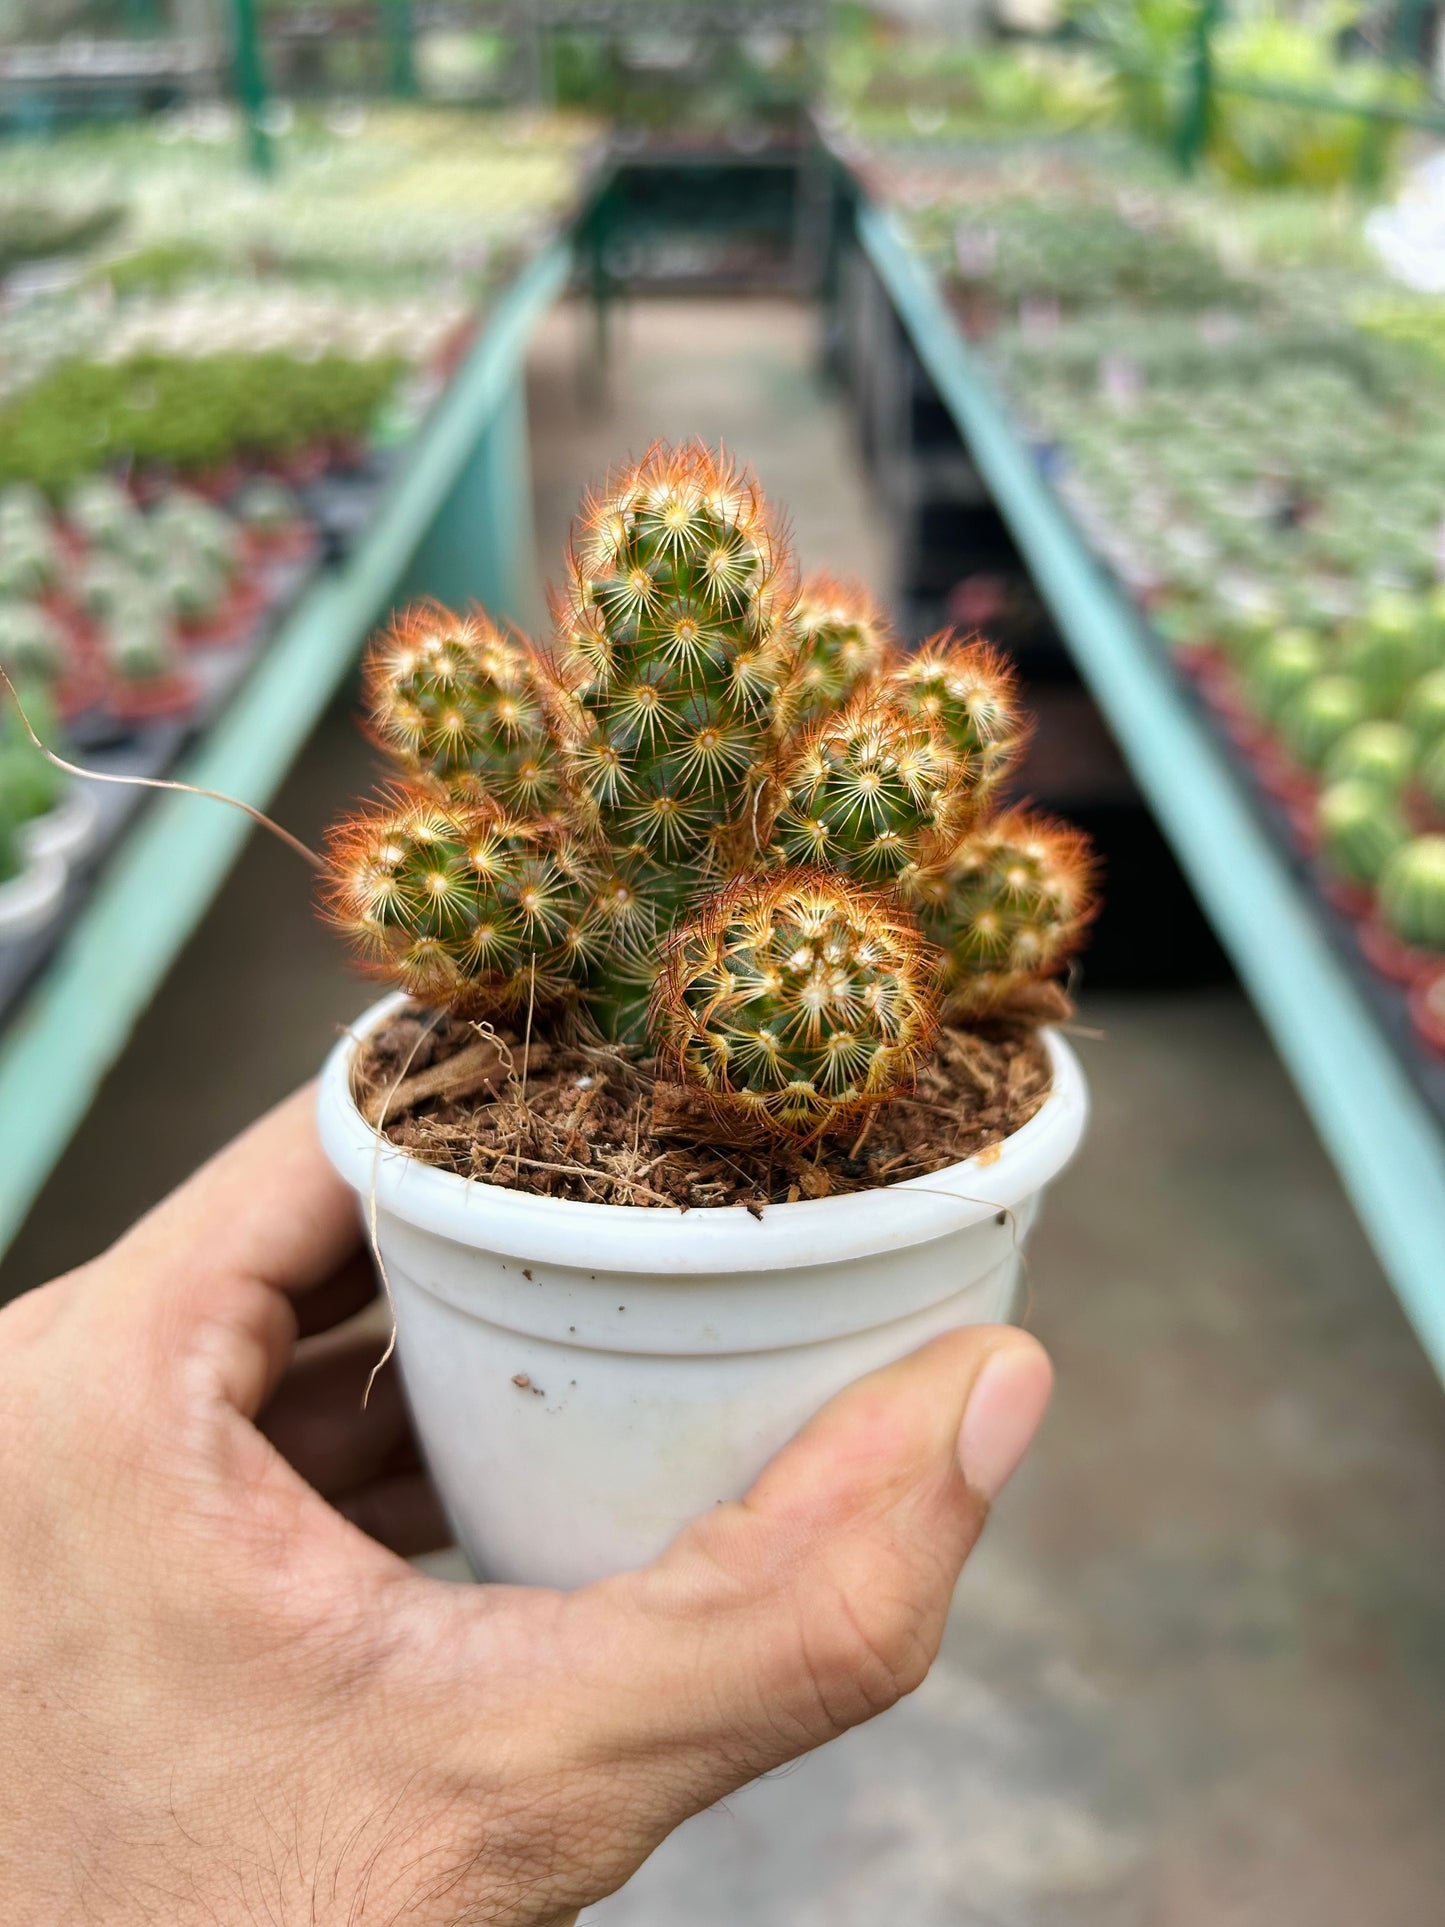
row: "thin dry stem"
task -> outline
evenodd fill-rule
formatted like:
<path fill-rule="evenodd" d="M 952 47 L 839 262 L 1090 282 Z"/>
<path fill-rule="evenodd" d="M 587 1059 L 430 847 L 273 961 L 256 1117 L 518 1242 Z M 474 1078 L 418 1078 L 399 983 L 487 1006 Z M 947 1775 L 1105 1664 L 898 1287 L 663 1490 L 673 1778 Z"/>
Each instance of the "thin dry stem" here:
<path fill-rule="evenodd" d="M 65 759 L 43 742 L 35 730 L 9 675 L 0 667 L 0 680 L 8 691 L 32 744 L 57 769 L 86 781 L 175 792 L 216 801 L 241 811 L 280 840 L 318 871 L 325 869 L 323 858 L 293 834 L 252 804 L 223 792 L 173 779 L 94 771 Z"/>

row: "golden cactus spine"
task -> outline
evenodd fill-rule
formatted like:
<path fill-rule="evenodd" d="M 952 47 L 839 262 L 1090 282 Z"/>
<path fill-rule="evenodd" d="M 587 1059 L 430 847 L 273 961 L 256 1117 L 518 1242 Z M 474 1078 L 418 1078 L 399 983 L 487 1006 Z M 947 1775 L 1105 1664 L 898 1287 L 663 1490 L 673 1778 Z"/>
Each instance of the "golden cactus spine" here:
<path fill-rule="evenodd" d="M 332 921 L 350 938 L 365 968 L 396 983 L 422 1003 L 485 1016 L 504 1015 L 573 998 L 591 960 L 584 859 L 574 840 L 554 822 L 511 818 L 491 803 L 463 798 L 440 800 L 418 790 L 396 790 L 336 828 L 328 840 L 326 906 Z"/>
<path fill-rule="evenodd" d="M 682 1080 L 702 1092 L 716 1109 L 788 1135 L 816 1136 L 906 1087 L 932 1042 L 938 1018 L 936 984 L 940 959 L 891 892 L 872 891 L 827 870 L 787 869 L 737 877 L 698 908 L 668 941 L 652 997 L 649 1020 L 661 1053 Z"/>

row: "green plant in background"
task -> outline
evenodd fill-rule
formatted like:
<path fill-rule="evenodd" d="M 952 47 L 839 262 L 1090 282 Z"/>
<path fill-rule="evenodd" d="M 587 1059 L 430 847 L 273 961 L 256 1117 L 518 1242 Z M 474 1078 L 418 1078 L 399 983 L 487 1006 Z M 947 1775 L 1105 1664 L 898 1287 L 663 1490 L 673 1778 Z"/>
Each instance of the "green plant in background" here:
<path fill-rule="evenodd" d="M 63 800 L 67 779 L 35 745 L 22 724 L 17 706 L 7 702 L 0 724 L 0 817 L 19 827 L 53 812 Z M 49 693 L 43 683 L 26 680 L 20 685 L 19 695 L 31 724 L 41 739 L 64 753 L 65 744 Z"/>
<path fill-rule="evenodd" d="M 1307 770 L 1319 769 L 1336 745 L 1370 713 L 1365 691 L 1357 678 L 1338 673 L 1319 676 L 1286 705 L 1279 719 L 1279 733 L 1287 749 Z"/>
<path fill-rule="evenodd" d="M 8 883 L 21 873 L 22 865 L 19 837 L 19 825 L 10 817 L 2 796 L 0 798 L 0 886 Z"/>
<path fill-rule="evenodd" d="M 1374 889 L 1391 858 L 1409 840 L 1409 828 L 1395 798 L 1378 784 L 1355 776 L 1331 783 L 1320 795 L 1317 813 L 1321 859 L 1328 871 L 1340 880 L 1360 888 Z"/>
<path fill-rule="evenodd" d="M 1161 148 L 1179 152 L 1198 147 L 1224 179 L 1251 188 L 1375 187 L 1389 170 L 1402 129 L 1369 113 L 1372 108 L 1421 108 L 1429 97 L 1422 78 L 1362 55 L 1344 56 L 1342 40 L 1367 10 L 1355 0 L 1314 0 L 1304 5 L 1285 5 L 1276 0 L 1242 0 L 1230 7 L 1211 7 L 1199 0 L 1082 0 L 1070 10 L 1081 32 L 1099 52 L 1112 76 L 1120 116 L 1131 131 Z"/>
<path fill-rule="evenodd" d="M 1114 304 L 1193 311 L 1210 307 L 1250 307 L 1255 299 L 1253 288 L 1226 271 L 1213 249 L 1152 212 L 1146 217 L 1086 193 L 1055 194 L 1047 198 L 1024 197 L 986 202 L 954 225 L 954 276 L 963 287 L 975 287 L 1007 305 L 1049 298 L 1069 314 Z"/>
<path fill-rule="evenodd" d="M 1272 722 L 1279 722 L 1295 700 L 1302 696 L 1326 666 L 1323 648 L 1316 637 L 1304 630 L 1292 629 L 1283 631 L 1267 640 L 1256 652 L 1246 671 L 1245 684 L 1251 704 L 1261 717 Z"/>
<path fill-rule="evenodd" d="M 1115 98 L 1115 110 L 1132 132 L 1155 145 L 1167 148 L 1175 138 L 1189 77 L 1189 67 L 1201 11 L 1200 0 L 1077 0 L 1068 10 L 1071 19 L 1099 53 L 1108 71 Z"/>
<path fill-rule="evenodd" d="M 217 249 L 200 240 L 189 238 L 171 241 L 159 241 L 99 263 L 91 272 L 90 280 L 107 285 L 117 297 L 145 294 L 169 294 L 193 281 L 216 273 L 226 265 L 226 257 Z"/>
<path fill-rule="evenodd" d="M 1090 915 L 1090 864 L 1082 838 L 995 802 L 1024 737 L 1012 677 L 989 649 L 941 638 L 910 659 L 860 589 L 816 578 L 799 595 L 792 557 L 751 475 L 699 445 L 656 447 L 587 502 L 577 525 L 549 651 L 430 606 L 408 613 L 374 647 L 366 677 L 372 730 L 407 782 L 332 836 L 327 905 L 371 969 L 399 981 L 415 996 L 478 1016 L 585 1010 L 608 1037 L 636 1042 L 648 1031 L 668 1065 L 736 1126 L 816 1136 L 907 1085 L 940 1020 L 1038 1022 L 1037 989 L 1066 965 Z"/>
<path fill-rule="evenodd" d="M 1378 898 L 1380 914 L 1389 931 L 1403 943 L 1422 950 L 1445 953 L 1445 835 L 1432 834 L 1416 838 L 1400 847 L 1387 861 L 1380 876 Z"/>
<path fill-rule="evenodd" d="M 113 231 L 123 218 L 122 206 L 110 200 L 66 202 L 21 192 L 0 193 L 0 277 L 25 263 L 82 251 Z"/>
<path fill-rule="evenodd" d="M 1104 121 L 1110 106 L 1107 76 L 1097 59 L 1077 48 L 1000 46 L 927 32 L 887 35 L 866 21 L 834 30 L 829 47 L 827 82 L 828 112 L 835 122 L 874 137 L 966 139 L 975 138 L 1018 138 L 1021 133 L 1079 129 Z"/>
<path fill-rule="evenodd" d="M 1386 721 L 1365 721 L 1349 730 L 1330 749 L 1324 765 L 1324 774 L 1329 781 L 1360 781 L 1375 786 L 1390 796 L 1398 796 L 1409 781 L 1417 759 L 1418 747 L 1414 734 L 1401 723 Z"/>
<path fill-rule="evenodd" d="M 322 442 L 363 438 L 379 408 L 396 385 L 404 364 L 390 356 L 359 361 L 328 353 L 312 359 L 277 353 L 174 358 L 146 354 L 116 364 L 76 361 L 63 363 L 0 408 L 0 483 L 23 479 L 58 497 L 109 465 L 128 462 L 197 472 L 237 456 L 280 457 Z M 127 520 L 124 508 L 111 511 L 116 525 Z M 93 539 L 113 540 L 109 530 L 97 530 Z"/>
<path fill-rule="evenodd" d="M 1342 35 L 1366 12 L 1355 0 L 1318 0 L 1306 7 L 1287 7 L 1272 0 L 1256 0 L 1227 14 L 1214 36 L 1213 51 L 1219 83 L 1208 147 L 1210 159 L 1226 178 L 1251 187 L 1305 186 L 1316 189 L 1377 185 L 1389 169 L 1402 130 L 1368 115 L 1373 106 L 1420 107 L 1428 96 L 1422 79 L 1368 58 L 1344 58 L 1339 50 Z M 1299 105 L 1278 97 L 1256 98 L 1231 88 L 1231 81 L 1299 94 Z"/>
<path fill-rule="evenodd" d="M 54 680 L 61 673 L 65 658 L 65 634 L 57 618 L 39 604 L 23 600 L 0 600 L 0 667 L 14 677 Z"/>

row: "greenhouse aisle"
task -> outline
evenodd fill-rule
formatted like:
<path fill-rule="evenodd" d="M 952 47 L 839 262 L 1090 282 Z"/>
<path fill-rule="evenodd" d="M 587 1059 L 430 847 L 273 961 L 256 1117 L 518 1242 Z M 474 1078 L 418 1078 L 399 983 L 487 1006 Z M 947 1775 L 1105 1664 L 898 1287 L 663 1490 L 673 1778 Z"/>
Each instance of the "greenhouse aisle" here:
<path fill-rule="evenodd" d="M 1087 1151 L 1053 1196 L 1034 1252 L 1031 1318 L 1061 1369 L 1056 1412 L 970 1569 L 936 1674 L 917 1697 L 871 1728 L 691 1823 L 619 1895 L 585 1917 L 596 1927 L 872 1927 L 896 1917 L 918 1927 L 1409 1927 L 1436 1916 L 1445 1881 L 1445 1652 L 1445 1405 L 1261 1031 L 1238 997 L 1089 998 L 1079 1021 L 1098 1113 Z M 257 839 L 104 1092 L 6 1268 L 15 1289 L 85 1255 L 222 1137 L 305 1074 L 361 994 L 309 907 L 308 877 L 287 853 Z M 860 572 L 886 592 L 889 542 L 836 410 L 814 376 L 815 318 L 781 303 L 654 304 L 622 316 L 606 400 L 588 389 L 585 313 L 562 310 L 538 340 L 532 387 L 539 539 L 551 572 L 579 486 L 655 433 L 724 436 L 790 509 L 807 564 Z M 367 778 L 368 757 L 344 708 L 335 711 L 280 801 L 281 818 L 309 837 Z"/>

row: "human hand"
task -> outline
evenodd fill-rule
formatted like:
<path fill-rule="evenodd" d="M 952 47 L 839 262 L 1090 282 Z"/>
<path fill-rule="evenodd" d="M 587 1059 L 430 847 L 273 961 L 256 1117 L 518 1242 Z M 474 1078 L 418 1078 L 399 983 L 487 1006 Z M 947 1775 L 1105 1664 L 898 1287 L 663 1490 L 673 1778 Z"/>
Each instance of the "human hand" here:
<path fill-rule="evenodd" d="M 652 1566 L 570 1593 L 450 1585 L 421 1575 L 379 1541 L 413 1550 L 439 1529 L 389 1370 L 363 1413 L 359 1394 L 378 1342 L 341 1328 L 375 1290 L 358 1250 L 353 1198 L 323 1161 L 305 1091 L 254 1127 L 98 1260 L 0 1311 L 0 1920 L 27 1927 L 360 1926 L 377 1921 L 419 1927 L 539 1927 L 616 1889 L 685 1816 L 878 1712 L 920 1683 L 936 1651 L 954 1583 L 995 1495 L 1025 1449 L 1048 1400 L 1050 1367 L 1033 1339 L 998 1326 L 956 1332 L 842 1394 L 773 1462 L 744 1501 L 710 1510 Z"/>

